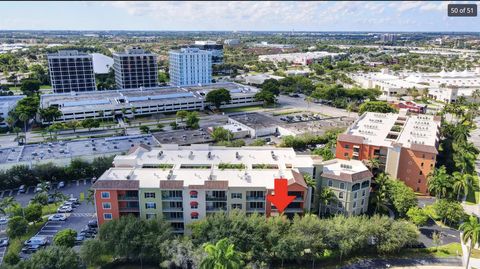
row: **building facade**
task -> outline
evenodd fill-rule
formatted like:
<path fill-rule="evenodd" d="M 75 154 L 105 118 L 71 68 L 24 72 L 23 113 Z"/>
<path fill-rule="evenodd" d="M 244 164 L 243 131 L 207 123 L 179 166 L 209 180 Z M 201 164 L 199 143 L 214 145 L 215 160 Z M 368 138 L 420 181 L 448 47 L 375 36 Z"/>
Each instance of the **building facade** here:
<path fill-rule="evenodd" d="M 47 54 L 49 72 L 52 88 L 55 93 L 91 91 L 96 90 L 96 86 L 92 56 L 88 54 L 79 52 L 75 50 L 63 50 L 56 53 Z"/>
<path fill-rule="evenodd" d="M 170 51 L 169 56 L 169 71 L 171 84 L 175 86 L 189 86 L 203 84 L 212 84 L 212 52 L 201 50 L 197 48 L 183 48 L 179 50 Z"/>
<path fill-rule="evenodd" d="M 11 96 L 0 96 L 0 127 L 8 127 L 6 120 L 9 116 L 9 112 L 13 110 L 16 106 L 19 101 L 25 97 L 27 96 L 23 95 L 13 95 Z"/>
<path fill-rule="evenodd" d="M 140 48 L 135 48 L 128 49 L 128 50 L 122 53 L 113 53 L 115 77 L 117 88 L 124 89 L 141 88 L 139 87 L 147 88 L 158 87 L 158 68 L 155 54 L 146 51 Z"/>
<path fill-rule="evenodd" d="M 368 206 L 370 189 L 370 185 L 372 174 L 362 162 L 357 160 L 350 160 L 335 159 L 324 162 L 322 165 L 320 179 L 321 188 L 328 188 L 332 190 L 335 195 L 335 200 L 330 201 L 325 205 L 320 204 L 319 207 L 321 214 L 343 214 L 349 216 L 362 214 L 368 212 Z"/>
<path fill-rule="evenodd" d="M 223 44 L 218 44 L 214 41 L 195 41 L 195 43 L 189 47 L 197 48 L 201 50 L 208 51 L 212 52 L 212 64 L 223 64 L 224 62 L 224 57 Z"/>
<path fill-rule="evenodd" d="M 244 211 L 248 214 L 256 213 L 267 216 L 278 214 L 277 209 L 265 198 L 274 190 L 274 179 L 281 178 L 288 180 L 288 194 L 297 198 L 285 209 L 284 214 L 292 218 L 294 214 L 303 214 L 304 210 L 310 208 L 311 190 L 306 184 L 302 174 L 314 175 L 314 167 L 312 159 L 308 156 L 297 156 L 292 148 L 247 147 L 237 148 L 218 147 L 202 144 L 183 147 L 176 145 L 163 144 L 161 148 L 150 148 L 146 146 L 139 146 L 126 155 L 115 157 L 114 167 L 106 171 L 94 184 L 96 209 L 99 224 L 130 214 L 148 219 L 162 217 L 171 223 L 175 231 L 183 233 L 187 224 L 216 212 L 236 210 Z"/>
<path fill-rule="evenodd" d="M 400 179 L 415 191 L 424 194 L 428 194 L 427 183 L 427 176 L 434 169 L 438 150 L 440 118 L 435 116 L 427 115 L 407 115 L 406 110 L 402 109 L 399 114 L 391 113 L 377 113 L 369 112 L 365 113 L 344 133 L 338 136 L 336 150 L 336 158 L 343 159 L 366 160 L 377 159 L 380 165 L 380 169 L 388 173 L 391 177 Z"/>

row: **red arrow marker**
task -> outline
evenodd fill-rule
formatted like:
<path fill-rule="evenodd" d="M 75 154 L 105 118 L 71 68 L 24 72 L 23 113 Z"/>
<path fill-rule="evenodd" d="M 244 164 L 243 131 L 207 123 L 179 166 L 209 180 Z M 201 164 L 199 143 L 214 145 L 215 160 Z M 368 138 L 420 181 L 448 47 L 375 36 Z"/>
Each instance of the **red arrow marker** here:
<path fill-rule="evenodd" d="M 274 184 L 274 195 L 268 194 L 267 196 L 267 200 L 273 204 L 277 209 L 279 213 L 282 213 L 287 206 L 297 197 L 293 196 L 288 196 L 288 189 L 287 187 L 288 183 L 287 179 L 275 179 Z"/>

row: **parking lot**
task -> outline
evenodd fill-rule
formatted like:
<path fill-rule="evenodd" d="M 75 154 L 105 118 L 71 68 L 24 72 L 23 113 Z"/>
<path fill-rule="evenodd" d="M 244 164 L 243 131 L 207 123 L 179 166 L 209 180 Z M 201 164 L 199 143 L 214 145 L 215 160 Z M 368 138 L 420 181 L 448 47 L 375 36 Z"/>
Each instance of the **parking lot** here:
<path fill-rule="evenodd" d="M 10 163 L 25 162 L 73 158 L 81 156 L 100 155 L 119 153 L 127 151 L 132 147 L 139 144 L 153 145 L 154 141 L 152 135 L 137 135 L 135 136 L 126 136 L 102 138 L 78 140 L 79 141 L 64 141 L 48 143 L 43 143 L 21 146 L 5 148 L 0 148 L 0 164 L 5 163 Z"/>

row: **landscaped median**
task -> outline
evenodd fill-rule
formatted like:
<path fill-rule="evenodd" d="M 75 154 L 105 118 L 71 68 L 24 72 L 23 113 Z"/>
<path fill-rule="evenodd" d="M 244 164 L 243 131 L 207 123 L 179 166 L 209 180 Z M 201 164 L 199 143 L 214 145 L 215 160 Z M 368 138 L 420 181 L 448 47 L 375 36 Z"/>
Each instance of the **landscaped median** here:
<path fill-rule="evenodd" d="M 16 238 L 10 238 L 10 244 L 8 247 L 4 257 L 4 262 L 8 263 L 9 264 L 13 264 L 17 263 L 19 258 L 19 254 L 23 246 L 24 242 L 32 237 L 37 234 L 40 229 L 44 226 L 47 221 L 48 217 L 46 216 L 44 217 L 43 217 L 41 221 L 36 223 L 30 223 L 28 227 L 27 232 L 23 235 Z"/>

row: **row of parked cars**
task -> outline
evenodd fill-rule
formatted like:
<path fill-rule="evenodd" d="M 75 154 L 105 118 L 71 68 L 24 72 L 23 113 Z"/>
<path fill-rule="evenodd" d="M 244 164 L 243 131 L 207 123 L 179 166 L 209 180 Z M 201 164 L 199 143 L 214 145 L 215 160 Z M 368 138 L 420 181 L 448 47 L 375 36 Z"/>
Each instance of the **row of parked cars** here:
<path fill-rule="evenodd" d="M 72 212 L 74 208 L 78 207 L 80 204 L 79 200 L 76 198 L 70 198 L 64 202 L 57 210 L 57 213 L 70 213 Z"/>
<path fill-rule="evenodd" d="M 312 121 L 316 120 L 320 120 L 322 119 L 321 115 L 317 114 L 313 114 L 309 115 L 308 114 L 304 114 L 302 115 L 298 115 L 292 116 L 290 115 L 285 117 L 281 117 L 280 120 L 285 121 L 290 123 L 293 122 Z"/>
<path fill-rule="evenodd" d="M 19 188 L 18 193 L 26 193 L 27 189 L 27 186 L 25 185 L 21 185 Z M 42 183 L 38 183 L 34 191 L 36 193 L 40 192 L 43 190 L 42 187 Z M 65 183 L 64 181 L 60 181 L 57 186 L 58 189 L 64 188 L 65 187 Z M 47 181 L 46 184 L 47 189 L 50 190 L 52 185 L 50 181 Z"/>

